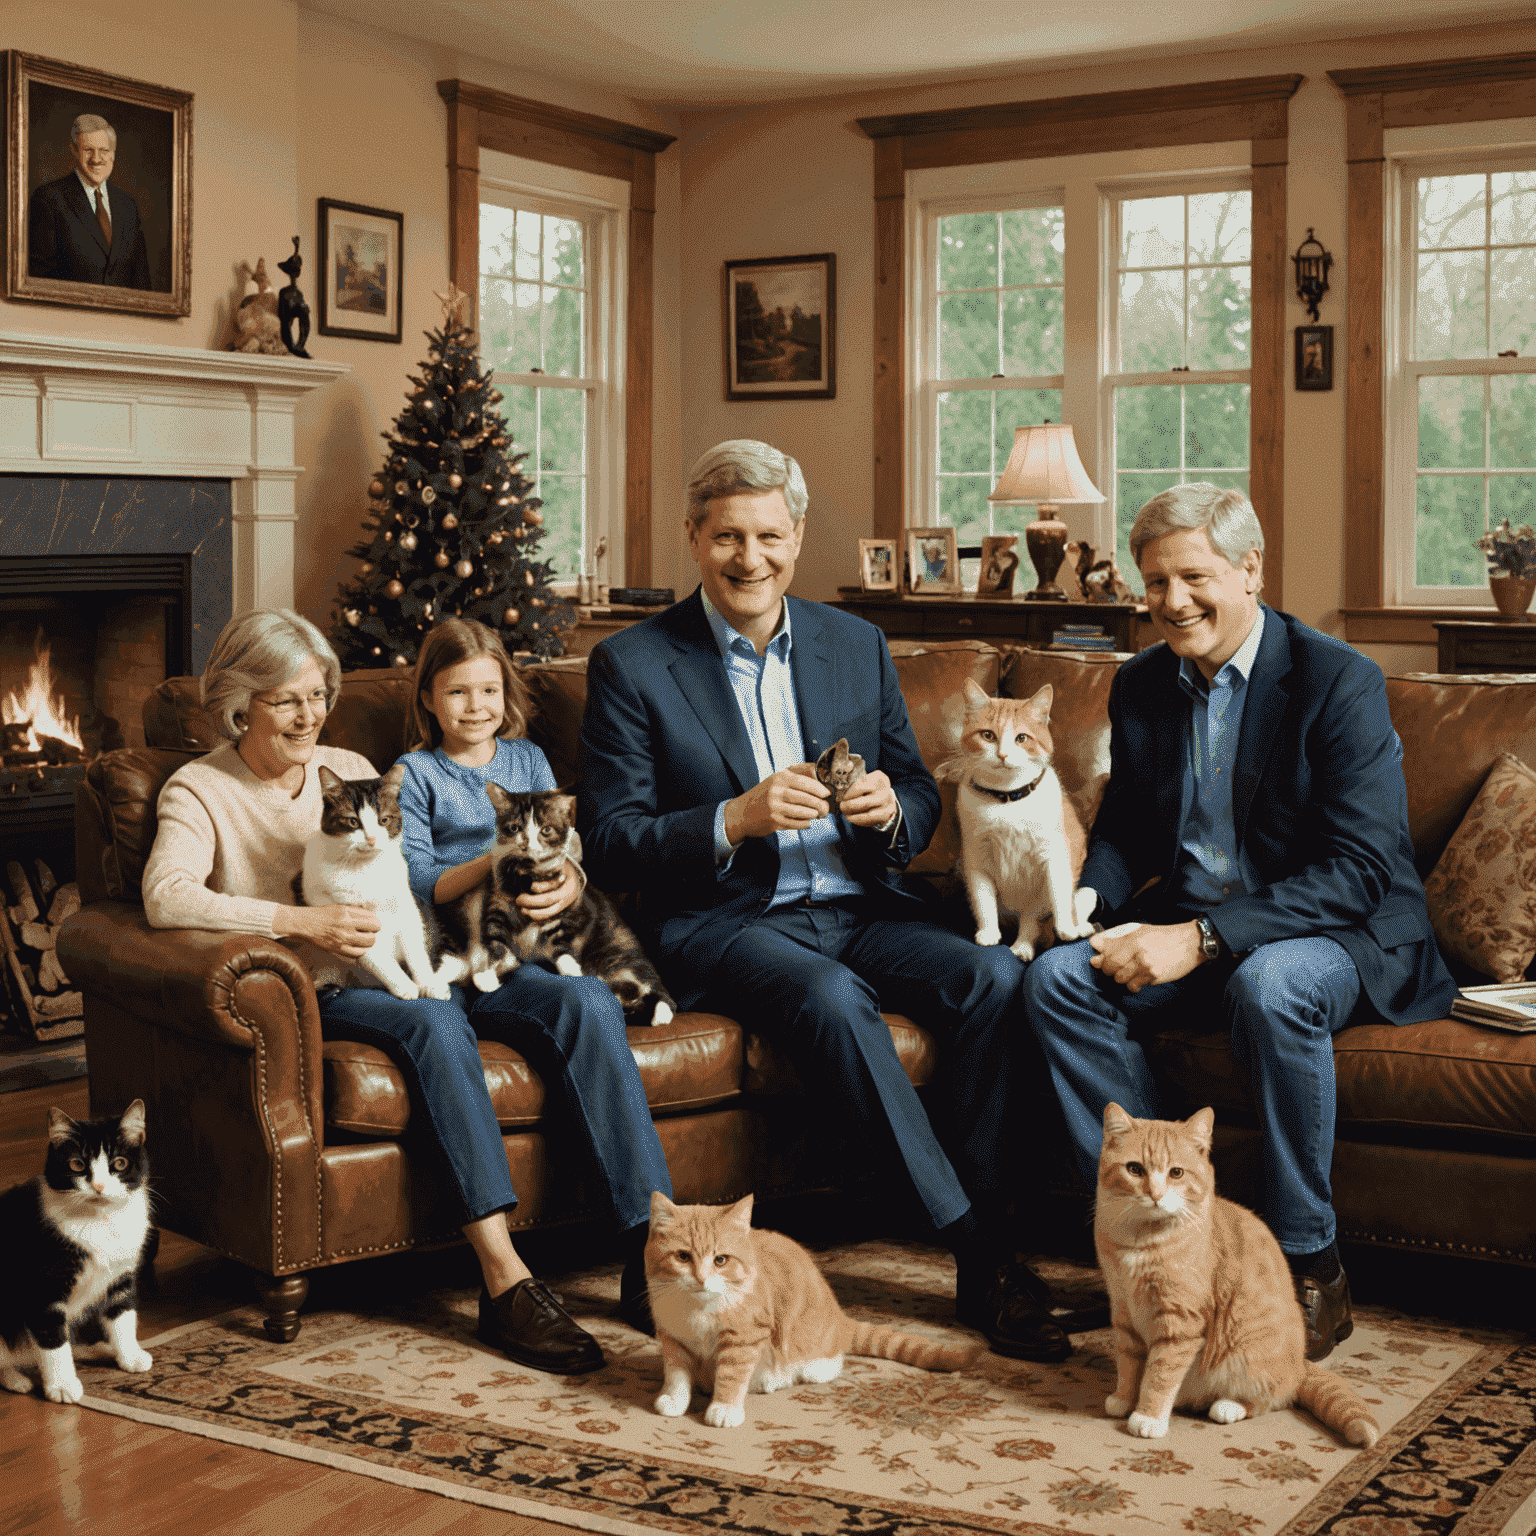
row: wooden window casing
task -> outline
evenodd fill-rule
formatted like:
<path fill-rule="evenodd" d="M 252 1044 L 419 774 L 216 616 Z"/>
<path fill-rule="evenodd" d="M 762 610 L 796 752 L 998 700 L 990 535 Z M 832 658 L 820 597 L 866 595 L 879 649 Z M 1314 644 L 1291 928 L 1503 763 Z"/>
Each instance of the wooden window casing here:
<path fill-rule="evenodd" d="M 1252 170 L 1252 337 L 1250 415 L 1250 491 L 1266 540 L 1266 598 L 1279 605 L 1283 556 L 1283 422 L 1289 359 L 1284 328 L 1288 274 L 1286 183 L 1289 102 L 1304 76 L 1280 75 L 859 119 L 859 125 L 874 142 L 874 192 L 876 231 L 874 370 L 874 534 L 900 538 L 905 517 L 905 412 L 906 171 L 911 170 L 1249 139 Z"/>
<path fill-rule="evenodd" d="M 455 79 L 439 81 L 436 88 L 448 107 L 449 229 L 450 280 L 473 299 L 479 289 L 479 151 L 485 148 L 544 163 L 627 181 L 631 187 L 627 247 L 624 398 L 625 422 L 625 585 L 649 586 L 651 577 L 652 481 L 653 266 L 655 205 L 655 156 L 676 141 L 672 136 L 598 116 L 564 109 Z"/>

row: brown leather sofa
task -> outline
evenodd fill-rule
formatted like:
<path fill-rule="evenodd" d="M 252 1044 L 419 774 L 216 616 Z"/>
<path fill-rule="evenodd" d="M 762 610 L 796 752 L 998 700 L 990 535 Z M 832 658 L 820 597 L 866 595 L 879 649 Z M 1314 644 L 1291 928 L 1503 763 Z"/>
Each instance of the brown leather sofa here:
<path fill-rule="evenodd" d="M 253 1267 L 273 1338 L 294 1338 L 310 1269 L 457 1239 L 456 1221 L 430 1158 L 413 1138 L 404 1079 L 379 1050 L 321 1039 L 313 987 L 282 944 L 235 934 L 150 929 L 140 902 L 140 876 L 155 830 L 155 797 L 168 774 L 215 741 L 190 678 L 165 683 L 144 707 L 147 746 L 107 753 L 94 764 L 77 801 L 78 874 L 84 905 L 59 935 L 60 960 L 84 994 L 92 1111 L 109 1114 L 143 1096 L 154 1138 L 160 1223 Z M 1357 1025 L 1336 1037 L 1339 1119 L 1333 1178 L 1342 1239 L 1536 1265 L 1536 1040 L 1444 1020 L 1415 1026 Z M 629 1032 L 680 1201 L 712 1202 L 802 1194 L 880 1178 L 823 1121 L 809 1115 L 793 1069 L 730 1018 L 686 1012 L 664 1027 Z M 963 642 L 891 645 L 919 744 L 930 767 L 955 750 L 963 679 L 1019 697 L 1052 682 L 1057 765 L 1067 789 L 1091 817 L 1107 770 L 1107 696 L 1118 658 L 1060 655 Z M 1404 744 L 1412 833 L 1426 869 L 1434 863 L 1500 750 L 1536 763 L 1536 680 L 1417 676 L 1389 681 L 1393 717 Z M 480 1047 L 520 1203 L 510 1218 L 514 1231 L 592 1220 L 600 1210 L 558 1125 L 543 1123 L 543 1086 L 514 1049 L 488 1041 Z M 1171 1107 L 1217 1106 L 1223 1179 L 1230 1192 L 1254 1198 L 1256 1136 L 1247 1090 L 1221 1031 L 1200 1019 L 1157 1033 L 1150 1046 Z M 399 753 L 408 680 L 396 672 L 351 673 L 324 739 L 365 753 L 381 770 Z M 529 734 L 548 752 L 559 783 L 575 783 L 575 742 L 585 690 L 584 658 L 529 669 L 536 714 Z M 1036 1103 L 1019 1107 L 1036 1140 L 1020 1186 L 1051 1185 L 1082 1222 L 1056 1110 L 1042 1072 Z M 887 1016 L 905 1067 L 919 1087 L 934 1075 L 937 1045 L 909 1019 Z M 915 867 L 948 883 L 958 841 L 950 818 Z"/>

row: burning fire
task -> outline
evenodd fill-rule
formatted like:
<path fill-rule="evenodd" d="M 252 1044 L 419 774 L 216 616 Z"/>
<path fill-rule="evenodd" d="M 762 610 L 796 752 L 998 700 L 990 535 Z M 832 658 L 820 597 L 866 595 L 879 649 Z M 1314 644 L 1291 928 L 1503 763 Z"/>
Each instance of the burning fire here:
<path fill-rule="evenodd" d="M 51 650 L 40 629 L 24 691 L 8 690 L 0 703 L 0 723 L 27 727 L 27 750 L 34 753 L 42 750 L 41 737 L 48 736 L 64 741 L 83 754 L 84 746 L 78 727 L 78 715 L 70 717 L 65 697 L 55 689 L 50 662 Z"/>

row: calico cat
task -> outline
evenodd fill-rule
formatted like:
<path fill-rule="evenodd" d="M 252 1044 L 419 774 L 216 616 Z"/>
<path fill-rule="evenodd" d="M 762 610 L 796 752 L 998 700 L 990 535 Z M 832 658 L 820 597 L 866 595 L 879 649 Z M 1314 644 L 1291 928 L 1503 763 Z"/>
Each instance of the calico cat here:
<path fill-rule="evenodd" d="M 847 737 L 842 737 L 818 757 L 815 766 L 816 778 L 831 791 L 829 812 L 837 812 L 841 807 L 842 800 L 865 775 L 865 762 L 861 754 L 850 752 Z"/>
<path fill-rule="evenodd" d="M 136 1098 L 121 1117 L 76 1122 L 56 1107 L 48 1112 L 49 1141 L 43 1174 L 0 1195 L 0 1232 L 6 1255 L 0 1265 L 0 1385 L 13 1392 L 28 1393 L 32 1386 L 20 1367 L 38 1364 L 45 1398 L 58 1403 L 80 1403 L 84 1391 L 75 1369 L 71 1343 L 104 1342 L 121 1370 L 148 1372 L 153 1358 L 138 1345 L 135 1276 L 150 1236 L 144 1103 Z"/>
<path fill-rule="evenodd" d="M 649 959 L 607 895 L 587 885 L 575 902 L 548 921 L 536 924 L 525 916 L 514 898 L 529 891 L 534 881 L 558 878 L 567 859 L 579 866 L 582 846 L 574 825 L 575 797 L 554 791 L 511 793 L 492 782 L 485 789 L 497 815 L 491 870 L 486 880 L 453 902 L 436 908 L 448 954 L 443 966 L 451 981 L 468 976 L 480 991 L 493 992 L 505 976 L 523 962 L 552 961 L 560 973 L 572 976 L 587 974 L 600 977 L 620 1001 L 628 1023 L 666 1024 L 676 1008 Z"/>
<path fill-rule="evenodd" d="M 1228 1424 L 1296 1403 L 1349 1443 L 1368 1448 L 1379 1438 L 1379 1427 L 1361 1398 L 1344 1379 L 1305 1360 L 1305 1325 L 1285 1256 L 1267 1226 L 1252 1212 L 1217 1195 L 1209 1155 L 1215 1111 L 1206 1107 L 1185 1122 L 1137 1120 L 1112 1102 L 1105 1109 L 1094 1231 L 1097 1253 L 1111 1302 L 1118 1381 L 1104 1405 L 1110 1417 L 1126 1418 L 1129 1432 L 1148 1439 L 1164 1437 L 1175 1405 L 1203 1410 L 1217 1423 Z"/>
<path fill-rule="evenodd" d="M 369 950 L 352 964 L 328 956 L 315 961 L 314 979 L 317 987 L 358 985 L 384 988 L 400 999 L 450 998 L 449 979 L 433 959 L 438 940 L 432 912 L 411 893 L 401 840 L 402 821 L 397 798 L 405 769 L 398 763 L 380 779 L 345 780 L 323 764 L 318 769 L 323 798 L 321 829 L 306 842 L 303 867 L 293 884 L 298 902 L 316 907 L 333 903 L 370 908 L 382 924 Z"/>
<path fill-rule="evenodd" d="M 964 685 L 966 711 L 959 754 L 938 765 L 934 777 L 957 782 L 962 874 L 976 924 L 975 940 L 978 945 L 1000 944 L 999 908 L 1018 914 L 1018 934 L 1011 951 L 1026 961 L 1033 958 L 1048 913 L 1059 941 L 1088 937 L 1097 896 L 1089 887 L 1073 892 L 1086 853 L 1086 831 L 1051 765 L 1052 743 L 1048 720 L 1054 692 L 1048 683 L 1026 701 L 990 697 L 969 678 Z"/>
<path fill-rule="evenodd" d="M 745 1420 L 744 1398 L 749 1391 L 771 1392 L 803 1382 L 829 1382 L 840 1374 L 845 1353 L 889 1359 L 935 1371 L 960 1370 L 979 1354 L 981 1346 L 943 1344 L 847 1317 L 810 1253 L 784 1234 L 751 1228 L 751 1195 L 728 1207 L 677 1205 L 659 1191 L 652 1194 L 650 1230 L 645 1255 L 650 1305 L 663 1355 L 663 1389 L 653 1405 L 664 1416 L 680 1416 L 688 1410 L 695 1384 L 713 1394 L 703 1418 L 711 1427 L 735 1427 Z"/>

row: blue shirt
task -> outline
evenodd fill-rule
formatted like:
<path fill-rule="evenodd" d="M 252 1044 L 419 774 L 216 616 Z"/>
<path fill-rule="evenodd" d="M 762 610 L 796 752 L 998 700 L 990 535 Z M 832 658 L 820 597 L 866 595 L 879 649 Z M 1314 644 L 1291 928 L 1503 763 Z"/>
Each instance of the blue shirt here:
<path fill-rule="evenodd" d="M 525 740 L 498 738 L 494 758 L 484 766 L 468 767 L 453 762 L 440 748 L 415 750 L 399 759 L 406 771 L 398 798 L 402 815 L 402 840 L 412 892 L 430 904 L 438 880 L 445 872 L 486 852 L 495 835 L 495 811 L 484 789 L 489 781 L 512 793 L 557 789 L 553 772 L 542 750 Z"/>
<path fill-rule="evenodd" d="M 739 710 L 748 735 L 760 781 L 776 771 L 806 762 L 790 663 L 792 637 L 788 602 L 783 602 L 781 623 L 762 654 L 726 621 L 705 594 L 701 594 L 705 614 L 718 645 Z M 835 816 L 821 816 L 802 830 L 774 833 L 780 860 L 779 877 L 769 909 L 806 897 L 819 901 L 863 894 L 863 885 L 849 874 L 839 846 L 840 830 Z M 716 810 L 714 836 L 719 871 L 723 875 L 735 851 L 725 835 L 725 801 Z"/>
<path fill-rule="evenodd" d="M 1208 910 L 1233 895 L 1251 893 L 1258 884 L 1255 870 L 1238 848 L 1232 803 L 1232 774 L 1240 738 L 1249 681 L 1263 633 L 1265 617 L 1263 607 L 1241 647 L 1208 683 L 1190 658 L 1180 660 L 1179 683 L 1191 703 L 1185 747 L 1177 862 L 1172 881 L 1172 897 L 1189 909 Z"/>

